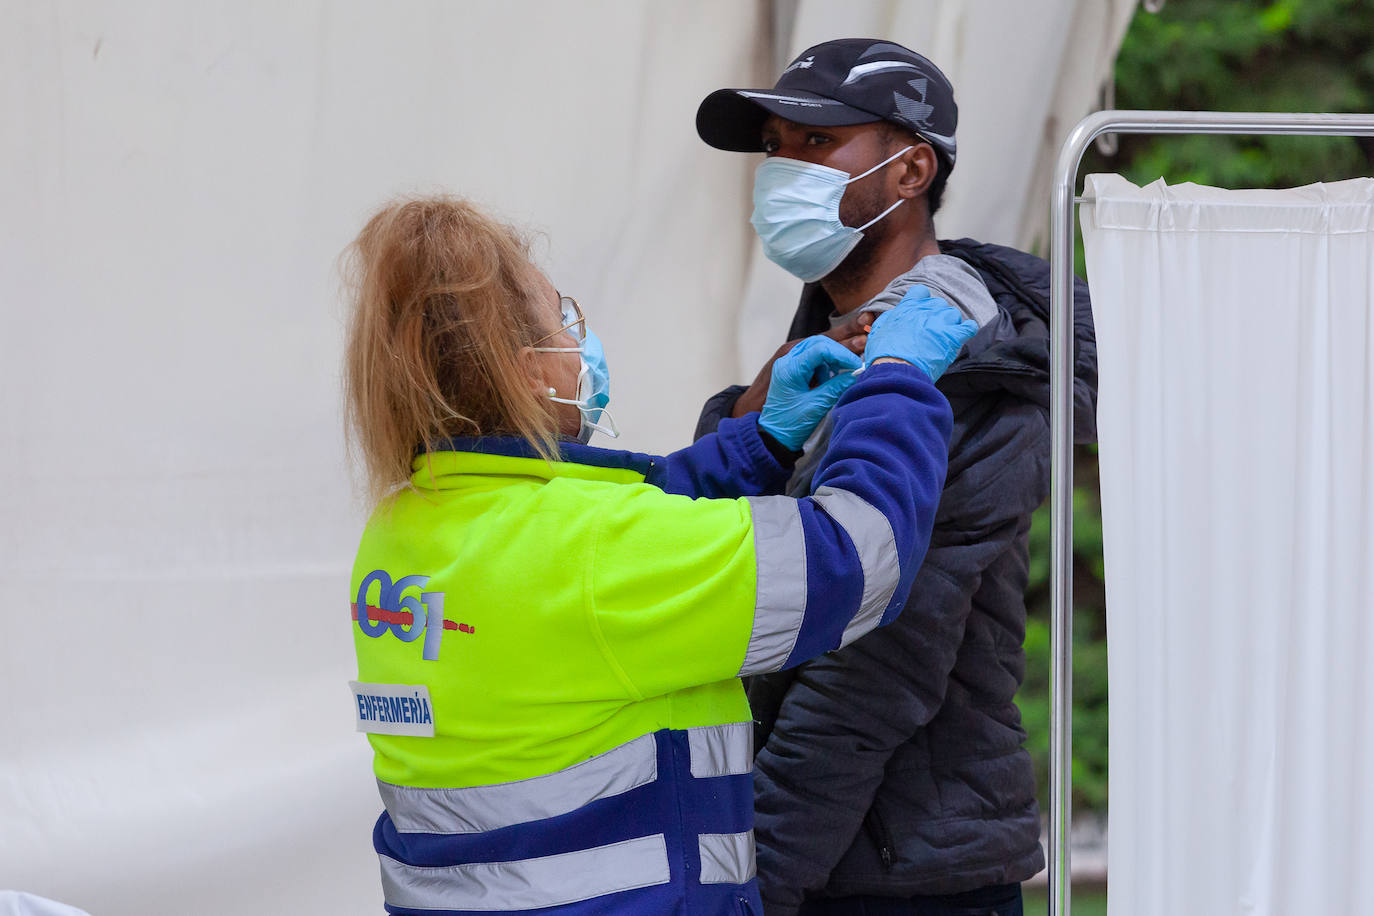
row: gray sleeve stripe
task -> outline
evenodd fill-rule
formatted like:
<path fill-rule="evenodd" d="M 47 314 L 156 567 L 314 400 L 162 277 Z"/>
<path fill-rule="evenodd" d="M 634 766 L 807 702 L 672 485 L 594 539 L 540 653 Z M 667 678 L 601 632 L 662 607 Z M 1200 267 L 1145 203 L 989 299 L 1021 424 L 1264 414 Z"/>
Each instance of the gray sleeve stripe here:
<path fill-rule="evenodd" d="M 756 603 L 749 645 L 738 676 L 744 676 L 780 669 L 792 652 L 804 619 L 807 599 L 807 578 L 804 535 L 798 503 L 789 496 L 747 497 L 752 514 L 756 562 Z"/>
<path fill-rule="evenodd" d="M 506 912 L 565 905 L 627 890 L 669 883 L 671 875 L 663 833 L 608 845 L 538 858 L 514 861 L 474 863 L 443 867 L 412 866 L 380 854 L 381 874 L 385 901 L 393 907 L 420 909 Z"/>
<path fill-rule="evenodd" d="M 560 771 L 511 782 L 465 788 L 420 788 L 399 786 L 377 780 L 382 799 L 398 833 L 473 834 L 566 814 L 597 800 L 621 794 L 657 780 L 657 752 L 654 736 L 650 733 Z"/>
<path fill-rule="evenodd" d="M 712 726 L 687 728 L 690 756 L 690 771 L 694 779 L 746 774 L 752 772 L 753 756 L 753 722 L 741 722 Z"/>
<path fill-rule="evenodd" d="M 702 834 L 698 836 L 698 850 L 701 862 L 699 880 L 700 884 L 745 884 L 756 876 L 756 855 L 753 831 L 733 834 Z"/>
<path fill-rule="evenodd" d="M 877 626 L 897 586 L 901 572 L 895 541 L 890 522 L 884 514 L 862 498 L 848 491 L 823 486 L 814 495 L 813 500 L 847 532 L 857 551 L 864 577 L 861 606 L 845 628 L 840 643 L 843 647 L 869 632 Z"/>

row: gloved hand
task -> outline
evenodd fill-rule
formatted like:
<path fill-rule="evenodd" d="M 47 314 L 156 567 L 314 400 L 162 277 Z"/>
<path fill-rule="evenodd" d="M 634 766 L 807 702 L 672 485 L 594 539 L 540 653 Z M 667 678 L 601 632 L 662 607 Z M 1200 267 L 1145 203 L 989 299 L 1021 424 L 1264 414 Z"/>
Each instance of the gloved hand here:
<path fill-rule="evenodd" d="M 865 366 L 869 366 L 878 358 L 891 357 L 903 360 L 922 369 L 933 381 L 937 380 L 954 360 L 963 346 L 978 330 L 977 322 L 962 318 L 962 313 L 942 299 L 932 296 L 928 287 L 918 284 L 911 287 L 897 306 L 881 315 L 873 325 L 864 353 Z"/>
<path fill-rule="evenodd" d="M 860 358 L 840 343 L 821 334 L 802 341 L 774 363 L 769 390 L 759 418 L 759 426 L 787 449 L 798 451 L 821 420 L 855 379 L 851 372 L 862 365 Z M 819 375 L 821 381 L 814 389 L 810 384 Z"/>

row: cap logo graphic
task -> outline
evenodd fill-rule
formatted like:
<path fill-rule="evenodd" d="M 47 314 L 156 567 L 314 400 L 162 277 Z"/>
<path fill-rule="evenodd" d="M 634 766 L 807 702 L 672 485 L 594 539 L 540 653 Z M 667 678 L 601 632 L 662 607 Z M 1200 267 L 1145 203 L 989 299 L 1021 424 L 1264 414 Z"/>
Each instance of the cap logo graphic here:
<path fill-rule="evenodd" d="M 919 72 L 920 68 L 914 64 L 904 61 L 888 60 L 856 65 L 850 70 L 845 80 L 841 83 L 841 87 L 849 85 L 875 73 L 898 69 L 907 69 Z"/>
<path fill-rule="evenodd" d="M 915 124 L 924 124 L 935 109 L 925 101 L 928 86 L 927 78 L 908 81 L 908 85 L 913 89 L 919 100 L 911 99 L 897 92 L 893 94 L 894 104 L 904 117 Z"/>
<path fill-rule="evenodd" d="M 794 62 L 784 70 L 782 75 L 797 69 L 808 69 L 812 67 L 815 59 L 814 54 L 804 59 L 800 59 Z"/>

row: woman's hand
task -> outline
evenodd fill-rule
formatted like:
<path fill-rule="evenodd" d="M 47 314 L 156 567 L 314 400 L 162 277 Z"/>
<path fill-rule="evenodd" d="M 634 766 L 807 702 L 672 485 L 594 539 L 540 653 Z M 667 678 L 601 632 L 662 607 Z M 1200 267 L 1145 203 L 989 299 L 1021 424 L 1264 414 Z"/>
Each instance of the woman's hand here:
<path fill-rule="evenodd" d="M 939 297 L 934 297 L 926 286 L 918 284 L 910 288 L 897 307 L 880 316 L 873 326 L 865 353 L 865 364 L 891 359 L 907 362 L 923 370 L 932 382 L 938 379 L 958 355 L 963 346 L 978 330 L 978 325 Z"/>
<path fill-rule="evenodd" d="M 862 360 L 851 350 L 825 335 L 817 335 L 803 340 L 773 363 L 771 384 L 759 420 L 759 426 L 781 444 L 793 451 L 799 451 L 820 421 L 855 379 L 852 373 L 862 365 Z"/>
<path fill-rule="evenodd" d="M 764 365 L 749 388 L 737 399 L 731 413 L 735 417 L 740 417 L 749 412 L 761 410 L 768 394 L 774 364 L 806 338 L 800 338 L 784 343 Z M 863 355 L 869 331 L 876 316 L 872 313 L 861 310 L 847 317 L 845 321 L 821 335 L 835 340 L 857 355 Z"/>

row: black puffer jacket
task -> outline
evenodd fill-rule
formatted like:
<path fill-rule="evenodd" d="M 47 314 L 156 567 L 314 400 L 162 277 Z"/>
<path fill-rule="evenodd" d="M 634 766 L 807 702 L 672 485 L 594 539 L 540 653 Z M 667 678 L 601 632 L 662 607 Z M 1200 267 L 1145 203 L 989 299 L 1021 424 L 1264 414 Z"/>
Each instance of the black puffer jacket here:
<path fill-rule="evenodd" d="M 953 405 L 955 421 L 946 483 L 930 547 L 902 616 L 851 645 L 789 671 L 753 680 L 749 696 L 757 720 L 756 821 L 759 879 L 768 914 L 792 914 L 805 896 L 948 894 L 1027 879 L 1043 867 L 1034 779 L 1014 696 L 1023 679 L 1029 518 L 1049 491 L 1049 270 L 1046 261 L 1013 249 L 963 240 L 941 243 L 941 250 L 975 266 L 1001 309 L 1000 318 L 982 329 L 938 384 Z M 1075 437 L 1082 442 L 1095 437 L 1096 353 L 1087 284 L 1075 282 Z M 788 339 L 825 331 L 833 304 L 819 286 L 808 285 Z M 710 399 L 697 432 L 704 435 L 727 415 L 743 388 L 734 387 Z"/>

